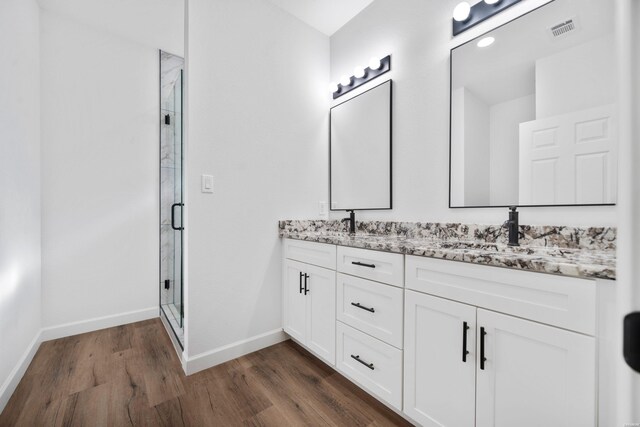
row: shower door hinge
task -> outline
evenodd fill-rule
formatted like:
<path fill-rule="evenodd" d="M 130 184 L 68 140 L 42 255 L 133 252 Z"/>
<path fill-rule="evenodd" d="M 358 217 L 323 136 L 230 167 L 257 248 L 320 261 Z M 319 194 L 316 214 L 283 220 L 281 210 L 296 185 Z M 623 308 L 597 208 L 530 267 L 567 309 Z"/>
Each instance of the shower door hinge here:
<path fill-rule="evenodd" d="M 170 289 L 170 280 L 168 279 L 164 281 L 164 287 L 166 290 Z"/>
<path fill-rule="evenodd" d="M 170 125 L 171 123 L 171 118 L 169 114 L 166 114 L 164 117 L 165 126 L 166 125 Z"/>

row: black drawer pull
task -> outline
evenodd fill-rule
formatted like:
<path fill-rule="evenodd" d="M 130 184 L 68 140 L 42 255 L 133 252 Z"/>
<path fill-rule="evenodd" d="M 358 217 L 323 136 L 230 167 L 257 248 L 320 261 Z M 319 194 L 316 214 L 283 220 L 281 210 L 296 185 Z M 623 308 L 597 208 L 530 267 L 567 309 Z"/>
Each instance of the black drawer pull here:
<path fill-rule="evenodd" d="M 462 355 L 462 360 L 465 364 L 466 362 L 468 353 L 470 352 L 467 350 L 467 331 L 469 327 L 466 321 L 464 322 L 463 323 L 463 334 Z"/>
<path fill-rule="evenodd" d="M 307 281 L 310 277 L 309 275 L 305 273 L 304 276 L 304 294 L 305 296 L 310 292 L 309 289 L 307 285 Z"/>
<path fill-rule="evenodd" d="M 481 338 L 480 345 L 480 369 L 483 370 L 485 369 L 485 363 L 487 359 L 486 360 L 485 353 L 485 337 L 487 334 L 484 327 L 480 327 L 480 340 Z"/>
<path fill-rule="evenodd" d="M 353 303 L 352 301 L 351 305 L 364 310 L 368 311 L 372 313 L 375 313 L 375 309 L 374 308 L 370 308 L 363 306 L 359 303 Z"/>
<path fill-rule="evenodd" d="M 302 293 L 303 289 L 302 281 L 303 275 L 303 274 L 301 271 L 299 274 L 299 293 Z"/>
<path fill-rule="evenodd" d="M 371 268 L 375 268 L 377 267 L 373 264 L 368 264 L 360 262 L 357 262 L 355 261 L 351 263 L 354 265 L 356 265 Z"/>
<path fill-rule="evenodd" d="M 361 360 L 359 355 L 351 355 L 351 357 L 368 368 L 372 370 L 374 370 L 374 364 L 372 363 L 367 363 L 362 360 Z"/>

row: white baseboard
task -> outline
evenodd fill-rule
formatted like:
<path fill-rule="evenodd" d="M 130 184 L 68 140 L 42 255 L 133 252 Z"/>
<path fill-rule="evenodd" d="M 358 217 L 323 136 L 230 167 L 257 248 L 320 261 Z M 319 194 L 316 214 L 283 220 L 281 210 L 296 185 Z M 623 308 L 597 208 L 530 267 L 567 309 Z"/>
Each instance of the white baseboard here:
<path fill-rule="evenodd" d="M 204 370 L 228 361 L 279 343 L 290 338 L 279 328 L 259 335 L 224 346 L 186 359 L 183 363 L 183 368 L 188 375 Z"/>
<path fill-rule="evenodd" d="M 41 332 L 41 342 L 99 330 L 154 318 L 159 316 L 159 307 L 152 307 L 146 309 L 128 312 L 85 320 L 81 321 L 64 324 L 51 327 L 43 328 Z"/>
<path fill-rule="evenodd" d="M 26 371 L 37 351 L 42 341 L 41 336 L 42 331 L 38 331 L 36 335 L 21 358 L 0 388 L 0 413 L 3 411 Z"/>

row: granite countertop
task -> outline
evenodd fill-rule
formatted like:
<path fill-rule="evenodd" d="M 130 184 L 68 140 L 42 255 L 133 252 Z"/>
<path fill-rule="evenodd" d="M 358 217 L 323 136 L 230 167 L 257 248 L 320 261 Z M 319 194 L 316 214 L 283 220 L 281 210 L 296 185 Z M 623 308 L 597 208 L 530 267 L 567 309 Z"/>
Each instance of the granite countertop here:
<path fill-rule="evenodd" d="M 523 238 L 518 248 L 506 245 L 505 234 L 499 226 L 483 226 L 463 224 L 378 223 L 358 224 L 358 231 L 355 236 L 339 230 L 342 224 L 331 227 L 325 227 L 333 221 L 280 221 L 280 237 L 419 256 L 435 258 L 583 278 L 592 278 L 615 280 L 616 270 L 615 229 L 607 228 L 531 227 L 523 225 Z M 387 224 L 402 224 L 399 227 Z"/>

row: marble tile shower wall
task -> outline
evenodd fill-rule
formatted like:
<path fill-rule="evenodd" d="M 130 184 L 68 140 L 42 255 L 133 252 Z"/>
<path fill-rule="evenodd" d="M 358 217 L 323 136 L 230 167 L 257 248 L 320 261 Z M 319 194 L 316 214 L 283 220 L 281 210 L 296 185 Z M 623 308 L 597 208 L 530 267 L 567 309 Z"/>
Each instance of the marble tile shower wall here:
<path fill-rule="evenodd" d="M 508 235 L 506 227 L 499 225 L 492 225 L 449 223 L 369 221 L 357 222 L 357 233 L 363 235 L 396 236 L 408 239 L 429 239 L 504 244 L 508 244 Z M 570 249 L 581 249 L 599 251 L 616 251 L 616 228 L 610 227 L 587 227 L 583 228 L 560 226 L 540 226 L 520 225 L 521 240 L 521 245 L 536 247 L 546 247 Z M 298 233 L 324 233 L 328 234 L 343 233 L 347 231 L 345 223 L 340 221 L 324 220 L 287 220 L 279 222 L 280 235 L 294 235 Z"/>

